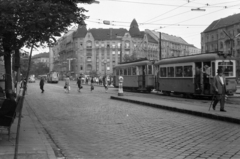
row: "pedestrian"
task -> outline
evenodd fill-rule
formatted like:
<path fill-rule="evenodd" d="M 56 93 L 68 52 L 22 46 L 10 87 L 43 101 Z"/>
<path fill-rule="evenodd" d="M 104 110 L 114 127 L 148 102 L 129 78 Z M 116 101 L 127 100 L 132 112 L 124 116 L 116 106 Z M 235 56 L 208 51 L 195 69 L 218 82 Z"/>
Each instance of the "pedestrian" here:
<path fill-rule="evenodd" d="M 82 86 L 82 79 L 81 75 L 77 78 L 78 92 L 81 92 Z"/>
<path fill-rule="evenodd" d="M 41 77 L 40 84 L 40 89 L 43 91 L 41 93 L 45 92 L 44 91 L 44 79 L 45 78 Z"/>
<path fill-rule="evenodd" d="M 70 92 L 70 80 L 68 75 L 65 79 L 65 84 L 64 89 L 65 87 L 65 92 L 68 93 Z"/>
<path fill-rule="evenodd" d="M 92 76 L 90 80 L 91 86 L 90 90 L 91 88 L 91 93 L 94 89 L 94 84 L 93 86 L 94 80 L 94 78 Z"/>
<path fill-rule="evenodd" d="M 25 94 L 27 94 L 27 80 L 26 79 L 22 79 L 21 84 L 20 82 L 20 87 L 21 89 L 25 89 Z"/>
<path fill-rule="evenodd" d="M 213 104 L 213 110 L 215 110 L 215 108 L 218 102 L 220 101 L 220 111 L 225 112 L 227 111 L 224 109 L 225 101 L 226 84 L 226 79 L 224 75 L 223 76 L 223 71 L 222 69 L 218 69 L 217 72 L 218 74 L 214 77 L 213 82 L 213 87 L 215 92 L 215 96 Z"/>
<path fill-rule="evenodd" d="M 108 83 L 107 76 L 104 76 L 102 81 L 103 83 L 104 89 L 105 87 L 105 91 L 107 94 L 108 88 Z"/>

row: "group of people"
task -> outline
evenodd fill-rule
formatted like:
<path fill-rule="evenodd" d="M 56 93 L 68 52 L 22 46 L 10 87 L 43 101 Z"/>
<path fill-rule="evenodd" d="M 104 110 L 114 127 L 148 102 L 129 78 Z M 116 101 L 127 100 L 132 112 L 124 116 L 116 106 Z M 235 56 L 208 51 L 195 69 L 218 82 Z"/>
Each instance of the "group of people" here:
<path fill-rule="evenodd" d="M 66 93 L 69 93 L 71 88 L 69 84 L 70 80 L 68 75 L 65 79 L 65 83 L 64 88 Z M 78 92 L 81 92 L 82 87 L 83 88 L 82 84 L 83 84 L 82 78 L 82 74 L 79 74 L 81 75 L 77 78 L 77 82 L 76 83 L 78 87 Z M 102 80 L 103 85 L 105 89 L 106 94 L 108 90 L 108 80 L 107 76 L 104 76 Z M 90 85 L 91 83 L 90 88 L 91 93 L 94 89 L 94 77 L 90 77 L 89 79 L 90 81 Z"/>

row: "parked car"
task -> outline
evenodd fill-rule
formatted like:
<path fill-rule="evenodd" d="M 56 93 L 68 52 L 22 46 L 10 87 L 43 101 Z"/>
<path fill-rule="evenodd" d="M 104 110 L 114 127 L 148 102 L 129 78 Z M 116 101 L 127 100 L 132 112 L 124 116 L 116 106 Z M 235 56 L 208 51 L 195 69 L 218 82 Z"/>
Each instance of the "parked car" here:
<path fill-rule="evenodd" d="M 28 82 L 31 83 L 35 83 L 35 78 L 33 77 L 29 77 Z"/>

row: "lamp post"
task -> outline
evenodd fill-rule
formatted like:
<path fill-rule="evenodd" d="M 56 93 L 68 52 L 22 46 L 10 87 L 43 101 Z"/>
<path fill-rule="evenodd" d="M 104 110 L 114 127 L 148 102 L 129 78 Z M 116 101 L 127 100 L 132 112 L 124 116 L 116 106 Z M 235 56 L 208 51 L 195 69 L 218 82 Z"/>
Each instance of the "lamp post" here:
<path fill-rule="evenodd" d="M 77 59 L 75 58 L 69 58 L 67 59 L 69 62 L 69 73 L 71 70 L 71 61 Z"/>
<path fill-rule="evenodd" d="M 106 65 L 107 61 L 105 60 L 103 61 L 104 65 L 104 74 L 106 77 Z"/>

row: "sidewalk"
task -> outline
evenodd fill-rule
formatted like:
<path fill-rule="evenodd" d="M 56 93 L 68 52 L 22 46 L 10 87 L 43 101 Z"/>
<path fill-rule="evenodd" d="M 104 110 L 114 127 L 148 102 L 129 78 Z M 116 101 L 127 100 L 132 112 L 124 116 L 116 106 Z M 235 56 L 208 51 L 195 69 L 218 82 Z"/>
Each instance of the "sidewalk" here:
<path fill-rule="evenodd" d="M 156 94 L 151 94 L 143 96 L 141 95 L 124 93 L 124 96 L 111 96 L 110 98 L 112 99 L 124 101 L 139 104 L 168 110 L 173 111 L 189 114 L 199 116 L 213 119 L 230 122 L 240 124 L 240 94 L 236 94 L 232 97 L 229 97 L 229 98 L 225 105 L 225 110 L 226 108 L 227 112 L 220 112 L 219 109 L 219 102 L 218 104 L 215 111 L 211 108 L 209 111 L 209 105 L 210 107 L 211 100 L 204 101 L 203 103 L 199 102 L 197 102 L 191 103 L 191 100 L 187 101 L 189 102 L 184 102 L 174 101 L 167 99 L 159 99 L 158 95 Z"/>
<path fill-rule="evenodd" d="M 30 109 L 25 99 L 22 113 L 23 117 L 21 120 L 20 133 L 19 139 L 18 154 L 18 159 L 56 159 L 54 152 L 48 141 L 44 135 L 42 129 L 40 128 L 41 126 L 38 122 L 35 116 L 32 114 Z M 15 120 L 11 128 L 11 137 L 10 141 L 8 141 L 7 130 L 5 129 L 1 132 L 0 130 L 0 159 L 13 159 L 14 157 L 15 146 L 15 142 L 17 130 L 18 118 L 15 118 Z"/>

